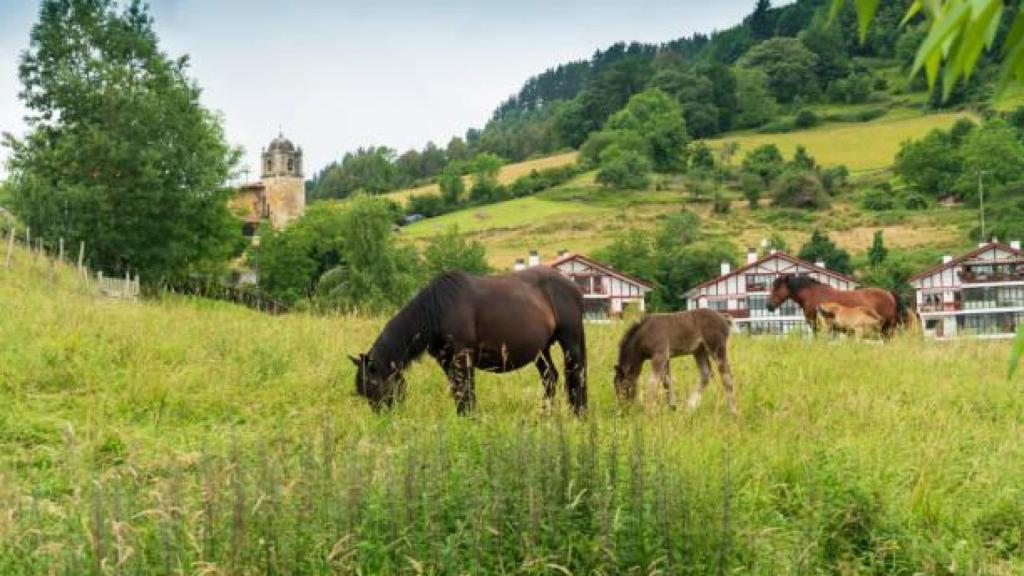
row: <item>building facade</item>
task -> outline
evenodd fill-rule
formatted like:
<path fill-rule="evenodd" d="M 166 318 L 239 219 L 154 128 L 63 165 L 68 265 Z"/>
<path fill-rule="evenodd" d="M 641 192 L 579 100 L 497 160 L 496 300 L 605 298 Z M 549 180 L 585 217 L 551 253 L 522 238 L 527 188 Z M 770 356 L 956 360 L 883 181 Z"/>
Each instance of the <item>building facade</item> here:
<path fill-rule="evenodd" d="M 575 283 L 583 292 L 585 318 L 589 320 L 606 320 L 620 317 L 626 313 L 632 312 L 643 313 L 645 309 L 645 295 L 653 290 L 653 286 L 647 282 L 618 271 L 607 265 L 582 255 L 562 251 L 557 258 L 544 264 L 557 270 Z M 513 269 L 518 270 L 541 265 L 541 259 L 536 251 L 530 251 L 528 259 L 517 259 Z"/>
<path fill-rule="evenodd" d="M 685 294 L 688 309 L 713 309 L 728 315 L 734 319 L 734 328 L 737 332 L 755 335 L 762 334 L 772 334 L 779 335 L 810 332 L 811 328 L 807 323 L 802 311 L 793 301 L 789 300 L 773 312 L 768 311 L 767 304 L 773 282 L 781 275 L 802 275 L 809 276 L 836 289 L 849 290 L 857 288 L 858 284 L 852 277 L 826 268 L 822 262 L 813 264 L 781 252 L 772 252 L 760 259 L 756 251 L 749 251 L 745 265 L 733 271 L 728 263 L 722 263 L 720 276 L 696 286 Z"/>
<path fill-rule="evenodd" d="M 1011 338 L 1017 327 L 1024 322 L 1024 253 L 1020 248 L 1020 243 L 1015 241 L 1008 244 L 993 242 L 979 245 L 977 249 L 956 257 L 944 256 L 940 265 L 911 277 L 909 281 L 916 292 L 917 307 L 926 334 L 941 339 L 969 336 L 983 338 Z"/>
<path fill-rule="evenodd" d="M 546 264 L 559 271 L 579 286 L 584 295 L 584 313 L 586 318 L 592 320 L 601 320 L 618 317 L 629 312 L 643 313 L 645 309 L 645 295 L 654 289 L 649 283 L 616 270 L 607 265 L 582 255 L 562 251 L 558 258 Z"/>
<path fill-rule="evenodd" d="M 303 172 L 303 153 L 301 147 L 297 147 L 280 133 L 261 153 L 261 178 L 259 182 L 248 183 L 239 188 L 232 203 L 232 208 L 239 214 L 243 221 L 243 231 L 248 235 L 252 236 L 261 222 L 269 222 L 274 229 L 281 230 L 290 222 L 302 216 L 306 209 L 305 194 L 305 182 Z"/>

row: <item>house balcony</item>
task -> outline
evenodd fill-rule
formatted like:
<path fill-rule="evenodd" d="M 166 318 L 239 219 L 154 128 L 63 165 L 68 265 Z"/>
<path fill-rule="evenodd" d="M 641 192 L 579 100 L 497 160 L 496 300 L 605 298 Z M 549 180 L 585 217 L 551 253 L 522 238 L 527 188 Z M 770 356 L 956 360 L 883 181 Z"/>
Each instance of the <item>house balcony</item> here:
<path fill-rule="evenodd" d="M 952 302 L 950 303 L 922 304 L 918 307 L 918 311 L 922 313 L 939 312 L 952 312 L 962 310 L 964 306 L 959 302 Z"/>
<path fill-rule="evenodd" d="M 1024 270 L 985 272 L 975 272 L 969 269 L 965 269 L 959 273 L 959 277 L 962 284 L 968 285 L 975 284 L 984 284 L 1018 282 L 1024 282 Z"/>

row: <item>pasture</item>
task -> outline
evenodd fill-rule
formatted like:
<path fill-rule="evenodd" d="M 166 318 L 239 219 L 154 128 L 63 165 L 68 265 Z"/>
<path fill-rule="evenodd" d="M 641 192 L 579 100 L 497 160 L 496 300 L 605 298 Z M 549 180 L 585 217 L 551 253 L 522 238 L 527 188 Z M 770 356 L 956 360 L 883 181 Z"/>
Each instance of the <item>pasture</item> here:
<path fill-rule="evenodd" d="M 458 418 L 439 369 L 424 361 L 409 371 L 409 398 L 392 414 L 375 416 L 353 392 L 353 368 L 344 354 L 366 350 L 384 318 L 290 316 L 272 317 L 222 304 L 173 298 L 132 305 L 96 299 L 65 269 L 50 275 L 46 265 L 18 252 L 14 268 L 0 271 L 0 573 L 410 573 L 786 573 L 1015 574 L 1024 570 L 1024 445 L 1020 442 L 1024 412 L 1020 383 L 1006 382 L 1007 344 L 978 342 L 938 343 L 902 338 L 888 345 L 734 337 L 731 352 L 741 418 L 729 417 L 720 385 L 712 384 L 696 414 L 656 407 L 619 410 L 611 387 L 616 345 L 625 324 L 588 325 L 590 413 L 583 421 L 570 418 L 562 390 L 555 415 L 541 415 L 542 386 L 534 369 L 505 376 L 478 375 L 479 412 L 473 418 Z M 678 388 L 685 394 L 698 377 L 690 358 L 672 363 Z"/>
<path fill-rule="evenodd" d="M 909 115 L 895 111 L 879 119 L 863 123 L 828 123 L 808 130 L 777 134 L 739 133 L 708 141 L 710 146 L 717 149 L 722 143 L 732 141 L 740 144 L 739 157 L 760 145 L 774 143 L 779 147 L 784 157 L 791 158 L 797 145 L 803 145 L 822 166 L 845 165 L 854 173 L 884 169 L 892 165 L 893 159 L 903 142 L 921 138 L 935 128 L 948 129 L 957 119 L 970 116 L 962 112 L 958 112 L 924 115 Z"/>

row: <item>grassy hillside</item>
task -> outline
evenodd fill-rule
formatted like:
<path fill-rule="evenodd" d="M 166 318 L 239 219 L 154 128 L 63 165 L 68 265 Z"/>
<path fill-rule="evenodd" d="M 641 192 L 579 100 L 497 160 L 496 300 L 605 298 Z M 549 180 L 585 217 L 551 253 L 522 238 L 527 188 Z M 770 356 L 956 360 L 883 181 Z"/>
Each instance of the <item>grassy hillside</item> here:
<path fill-rule="evenodd" d="M 502 167 L 498 175 L 498 181 L 502 184 L 510 184 L 520 177 L 528 174 L 534 170 L 540 170 L 568 165 L 576 161 L 578 153 L 574 151 L 507 165 Z M 441 191 L 436 183 L 388 193 L 381 196 L 403 204 L 411 195 L 432 194 L 437 194 Z M 470 177 L 464 178 L 468 187 L 470 184 Z"/>
<path fill-rule="evenodd" d="M 787 158 L 791 157 L 797 145 L 804 145 L 820 164 L 827 166 L 842 164 L 847 166 L 853 173 L 881 169 L 891 166 L 895 155 L 904 141 L 921 138 L 934 128 L 948 129 L 957 119 L 964 117 L 965 113 L 949 113 L 925 115 L 909 115 L 904 111 L 898 110 L 882 118 L 867 123 L 834 123 L 803 131 L 780 134 L 741 133 L 722 137 L 708 142 L 715 147 L 726 141 L 734 141 L 740 144 L 740 155 L 762 144 L 775 143 Z"/>
<path fill-rule="evenodd" d="M 594 183 L 594 174 L 589 172 L 564 185 L 531 197 L 471 208 L 430 219 L 403 228 L 402 237 L 420 243 L 453 225 L 485 245 L 491 262 L 504 269 L 532 249 L 539 249 L 544 257 L 550 257 L 562 249 L 589 253 L 609 243 L 615 236 L 631 229 L 654 229 L 660 216 L 685 207 L 702 215 L 705 229 L 712 237 L 730 238 L 740 249 L 757 244 L 772 233 L 780 233 L 793 247 L 802 244 L 816 227 L 827 231 L 844 248 L 854 251 L 866 251 L 876 230 L 883 230 L 888 245 L 900 248 L 926 247 L 955 250 L 965 246 L 965 233 L 974 223 L 975 214 L 969 210 L 937 208 L 920 212 L 872 213 L 861 209 L 855 196 L 839 197 L 830 209 L 818 212 L 765 209 L 751 211 L 736 191 L 730 215 L 712 215 L 709 198 L 695 198 L 684 177 L 658 178 L 660 191 L 610 191 Z M 801 144 L 824 166 L 844 164 L 853 170 L 855 180 L 889 168 L 901 142 L 923 136 L 933 128 L 947 128 L 966 113 L 920 115 L 898 110 L 885 117 L 867 123 L 833 123 L 803 131 L 780 134 L 739 133 L 710 142 L 715 147 L 728 140 L 740 143 L 739 157 L 759 145 L 774 142 L 788 159 L 797 145 Z"/>
<path fill-rule="evenodd" d="M 18 253 L 14 270 L 0 269 L 0 480 L 0 573 L 9 574 L 178 571 L 212 573 L 433 573 L 619 573 L 656 567 L 667 573 L 947 573 L 1013 574 L 1024 570 L 1019 537 L 1024 509 L 1021 431 L 1024 408 L 1018 385 L 1005 382 L 1006 344 L 975 342 L 941 343 L 904 338 L 888 345 L 735 338 L 732 352 L 742 418 L 728 418 L 720 388 L 713 386 L 696 414 L 651 408 L 619 411 L 611 389 L 611 375 L 621 324 L 588 326 L 591 413 L 585 421 L 538 413 L 542 391 L 534 370 L 478 377 L 480 413 L 473 419 L 457 419 L 440 370 L 427 361 L 411 369 L 408 401 L 393 414 L 376 417 L 352 391 L 353 370 L 344 354 L 367 349 L 384 318 L 267 316 L 229 306 L 177 299 L 131 306 L 98 300 L 60 268 L 51 282 L 46 266 Z M 675 380 L 685 393 L 697 374 L 690 360 L 674 364 Z"/>

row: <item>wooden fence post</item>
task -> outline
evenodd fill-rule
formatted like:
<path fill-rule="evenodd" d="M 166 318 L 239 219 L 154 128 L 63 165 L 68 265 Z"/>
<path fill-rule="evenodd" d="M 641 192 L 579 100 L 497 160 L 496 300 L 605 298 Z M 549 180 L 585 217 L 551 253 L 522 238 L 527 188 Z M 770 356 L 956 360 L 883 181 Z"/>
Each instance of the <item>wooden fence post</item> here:
<path fill-rule="evenodd" d="M 31 233 L 31 229 L 30 227 L 26 227 L 26 241 L 25 243 L 27 250 L 28 248 L 30 255 L 32 251 Z"/>
<path fill-rule="evenodd" d="M 80 241 L 80 245 L 77 268 L 80 275 L 85 275 L 84 270 L 84 263 L 85 245 L 85 241 Z"/>
<path fill-rule="evenodd" d="M 16 233 L 15 229 L 12 227 L 10 231 L 5 266 L 8 268 L 10 268 L 12 264 L 13 251 Z"/>
<path fill-rule="evenodd" d="M 64 239 L 63 237 L 59 237 L 59 253 L 58 258 L 60 262 L 64 261 L 65 250 Z"/>

